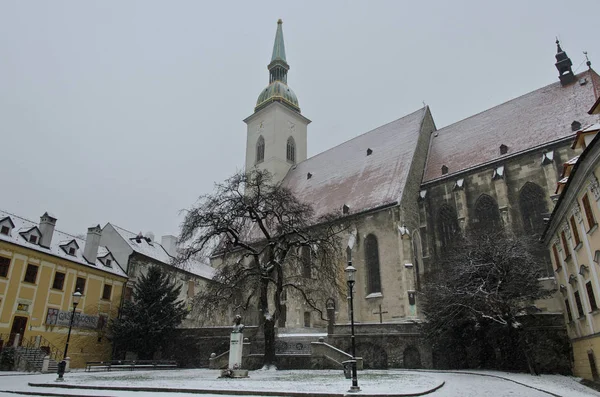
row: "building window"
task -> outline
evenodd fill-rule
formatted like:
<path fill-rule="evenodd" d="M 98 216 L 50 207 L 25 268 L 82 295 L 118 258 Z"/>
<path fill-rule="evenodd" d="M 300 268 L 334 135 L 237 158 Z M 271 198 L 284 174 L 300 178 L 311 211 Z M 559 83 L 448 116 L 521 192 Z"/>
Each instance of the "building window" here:
<path fill-rule="evenodd" d="M 560 269 L 561 267 L 560 256 L 559 258 L 558 250 L 556 244 L 554 244 L 552 248 L 554 257 L 556 270 Z"/>
<path fill-rule="evenodd" d="M 593 289 L 591 281 L 590 281 L 586 283 L 586 289 L 588 297 L 590 304 L 591 310 L 594 311 L 598 309 Z"/>
<path fill-rule="evenodd" d="M 65 273 L 60 272 L 56 272 L 55 274 L 52 288 L 55 289 L 59 290 L 63 290 L 65 277 Z"/>
<path fill-rule="evenodd" d="M 112 261 L 110 259 L 106 259 L 105 262 L 105 266 L 110 267 L 111 267 Z"/>
<path fill-rule="evenodd" d="M 302 271 L 303 277 L 307 278 L 311 278 L 312 274 L 312 257 L 310 247 L 304 245 L 301 249 L 301 253 Z"/>
<path fill-rule="evenodd" d="M 587 194 L 585 194 L 582 199 L 582 202 L 586 218 L 588 225 L 588 230 L 595 226 L 596 224 L 589 200 L 589 198 Z"/>
<path fill-rule="evenodd" d="M 564 230 L 561 233 L 561 239 L 565 257 L 564 255 L 565 260 L 569 258 L 570 258 L 570 253 Z"/>
<path fill-rule="evenodd" d="M 304 327 L 311 327 L 311 312 L 304 312 Z"/>
<path fill-rule="evenodd" d="M 443 250 L 451 246 L 454 241 L 455 241 L 459 234 L 459 230 L 458 221 L 457 217 L 456 212 L 453 208 L 446 204 L 441 206 L 438 215 L 438 229 L 439 237 L 441 244 Z"/>
<path fill-rule="evenodd" d="M 0 277 L 2 277 L 6 278 L 8 276 L 9 266 L 10 268 L 11 259 L 6 257 L 0 256 Z"/>
<path fill-rule="evenodd" d="M 68 250 L 68 254 L 72 256 L 74 256 L 76 251 L 77 250 L 73 247 L 70 247 Z"/>
<path fill-rule="evenodd" d="M 565 299 L 565 304 L 568 321 L 569 323 L 573 321 L 572 314 L 569 301 L 568 299 L 569 298 Z"/>
<path fill-rule="evenodd" d="M 106 300 L 110 300 L 112 291 L 112 285 L 105 284 L 103 290 L 102 299 Z"/>
<path fill-rule="evenodd" d="M 10 228 L 8 226 L 4 225 L 0 227 L 0 234 L 7 235 L 9 235 L 10 231 Z"/>
<path fill-rule="evenodd" d="M 188 287 L 187 294 L 188 298 L 193 298 L 195 294 L 195 284 L 194 280 L 189 280 L 188 283 Z"/>
<path fill-rule="evenodd" d="M 296 159 L 295 144 L 293 137 L 289 137 L 287 141 L 287 147 L 286 158 L 288 162 L 295 163 Z"/>
<path fill-rule="evenodd" d="M 125 287 L 124 292 L 123 300 L 126 301 L 132 301 L 133 295 L 133 288 L 129 287 Z"/>
<path fill-rule="evenodd" d="M 530 235 L 536 235 L 541 233 L 545 227 L 544 220 L 544 214 L 548 213 L 545 192 L 541 187 L 528 181 L 523 187 L 519 195 L 519 203 L 524 231 Z"/>
<path fill-rule="evenodd" d="M 580 297 L 579 291 L 575 291 L 574 294 L 574 296 L 576 303 L 578 314 L 580 318 L 584 316 L 584 311 Z"/>
<path fill-rule="evenodd" d="M 486 194 L 482 194 L 477 200 L 475 208 L 475 228 L 490 231 L 500 230 L 501 226 L 501 221 L 500 214 L 497 203 L 493 198 Z"/>
<path fill-rule="evenodd" d="M 85 278 L 77 277 L 75 288 L 76 291 L 78 291 L 83 294 L 85 290 L 86 279 Z"/>
<path fill-rule="evenodd" d="M 578 246 L 581 242 L 580 237 L 578 231 L 577 224 L 576 226 L 575 218 L 572 216 L 571 215 L 570 222 L 570 223 L 574 240 L 575 246 Z"/>
<path fill-rule="evenodd" d="M 380 268 L 378 248 L 378 242 L 376 236 L 370 233 L 365 240 L 365 258 L 367 277 L 367 294 L 381 292 Z"/>
<path fill-rule="evenodd" d="M 259 163 L 264 161 L 265 149 L 265 143 L 264 139 L 261 135 L 257 141 L 256 148 L 256 163 Z"/>
<path fill-rule="evenodd" d="M 29 242 L 33 244 L 37 244 L 38 238 L 36 235 L 30 235 L 29 238 Z"/>
<path fill-rule="evenodd" d="M 38 266 L 30 264 L 28 264 L 25 275 L 24 281 L 26 282 L 35 284 L 36 282 L 38 270 Z"/>

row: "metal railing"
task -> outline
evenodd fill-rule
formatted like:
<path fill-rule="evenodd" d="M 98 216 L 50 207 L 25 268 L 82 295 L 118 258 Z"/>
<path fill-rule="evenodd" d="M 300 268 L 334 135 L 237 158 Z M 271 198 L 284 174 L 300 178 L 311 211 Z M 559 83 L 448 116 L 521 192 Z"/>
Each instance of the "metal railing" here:
<path fill-rule="evenodd" d="M 44 355 L 44 356 L 48 355 L 51 359 L 57 362 L 61 361 L 62 359 L 63 350 L 59 348 L 43 337 L 44 336 L 38 335 L 40 336 L 32 336 L 27 340 L 23 342 L 22 346 L 28 349 L 39 349 Z"/>

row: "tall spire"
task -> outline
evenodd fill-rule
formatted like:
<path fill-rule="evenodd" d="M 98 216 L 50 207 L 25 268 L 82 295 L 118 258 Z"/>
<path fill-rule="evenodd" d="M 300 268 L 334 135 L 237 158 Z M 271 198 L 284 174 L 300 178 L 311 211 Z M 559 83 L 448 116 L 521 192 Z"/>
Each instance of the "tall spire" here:
<path fill-rule="evenodd" d="M 280 18 L 277 23 L 277 29 L 276 34 L 271 61 L 272 62 L 278 60 L 286 62 L 285 48 L 283 36 L 282 25 L 282 21 Z"/>
<path fill-rule="evenodd" d="M 576 79 L 571 67 L 572 63 L 566 52 L 562 51 L 558 37 L 556 40 L 557 50 L 557 54 L 555 55 L 556 61 L 555 66 L 559 72 L 559 78 L 562 86 L 573 83 Z"/>
<path fill-rule="evenodd" d="M 269 75 L 269 85 L 261 93 L 258 98 L 255 110 L 256 112 L 275 101 L 279 102 L 300 113 L 297 96 L 295 94 L 287 84 L 287 74 L 290 68 L 286 60 L 285 48 L 282 27 L 282 19 L 277 20 L 277 28 L 271 61 L 268 65 Z"/>
<path fill-rule="evenodd" d="M 280 18 L 277 23 L 277 28 L 271 61 L 268 67 L 270 74 L 269 84 L 275 81 L 280 81 L 287 84 L 287 72 L 289 69 L 286 59 L 282 27 L 282 21 Z"/>

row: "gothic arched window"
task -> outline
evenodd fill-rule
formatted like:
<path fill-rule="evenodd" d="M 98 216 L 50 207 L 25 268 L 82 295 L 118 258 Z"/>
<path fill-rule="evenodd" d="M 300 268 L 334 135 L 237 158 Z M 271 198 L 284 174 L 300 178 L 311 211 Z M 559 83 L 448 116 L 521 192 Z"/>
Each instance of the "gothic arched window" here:
<path fill-rule="evenodd" d="M 287 145 L 286 158 L 288 162 L 295 163 L 296 159 L 296 151 L 295 142 L 293 138 L 294 137 L 289 137 L 287 141 Z"/>
<path fill-rule="evenodd" d="M 528 181 L 522 188 L 519 195 L 519 202 L 524 231 L 530 235 L 540 234 L 544 228 L 544 215 L 548 212 L 547 208 L 546 195 L 543 189 L 538 185 Z"/>
<path fill-rule="evenodd" d="M 440 242 L 443 249 L 449 247 L 458 237 L 459 233 L 459 229 L 457 215 L 455 210 L 450 206 L 446 204 L 441 206 L 438 215 L 438 230 Z"/>
<path fill-rule="evenodd" d="M 368 294 L 381 292 L 380 265 L 379 259 L 378 244 L 376 236 L 370 233 L 365 240 L 365 258 L 367 281 L 367 292 Z"/>
<path fill-rule="evenodd" d="M 312 266 L 313 258 L 310 247 L 308 246 L 303 246 L 301 249 L 301 253 L 302 271 L 303 277 L 307 278 L 311 278 L 312 274 Z"/>
<path fill-rule="evenodd" d="M 265 143 L 264 139 L 261 134 L 257 141 L 256 148 L 256 163 L 260 163 L 260 162 L 264 161 L 265 147 Z"/>
<path fill-rule="evenodd" d="M 416 230 L 413 234 L 413 261 L 415 272 L 415 289 L 420 290 L 420 281 L 421 276 L 424 272 L 423 264 L 421 258 L 422 260 L 422 254 L 421 241 L 419 233 Z"/>
<path fill-rule="evenodd" d="M 475 207 L 475 212 L 474 227 L 478 229 L 484 229 L 490 231 L 499 230 L 502 226 L 500 214 L 498 206 L 495 200 L 490 196 L 486 194 L 482 194 L 477 200 Z"/>

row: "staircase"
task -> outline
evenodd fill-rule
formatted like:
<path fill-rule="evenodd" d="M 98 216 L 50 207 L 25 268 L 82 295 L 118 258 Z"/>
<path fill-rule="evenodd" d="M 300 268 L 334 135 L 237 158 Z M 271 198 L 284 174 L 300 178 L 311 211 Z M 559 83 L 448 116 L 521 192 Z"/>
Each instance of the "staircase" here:
<path fill-rule="evenodd" d="M 16 348 L 16 358 L 17 368 L 28 371 L 38 372 L 42 372 L 43 368 L 44 358 L 49 355 L 49 364 L 47 370 L 44 372 L 57 372 L 58 366 L 61 357 L 61 350 L 59 349 L 46 339 L 41 336 L 34 336 L 30 338 L 23 340 L 22 345 Z"/>
<path fill-rule="evenodd" d="M 17 367 L 32 372 L 42 372 L 43 367 L 44 357 L 49 355 L 46 349 L 31 347 L 25 347 L 21 346 L 16 349 L 16 355 Z M 50 357 L 48 368 L 46 372 L 50 373 L 57 372 L 58 368 L 58 362 Z"/>

